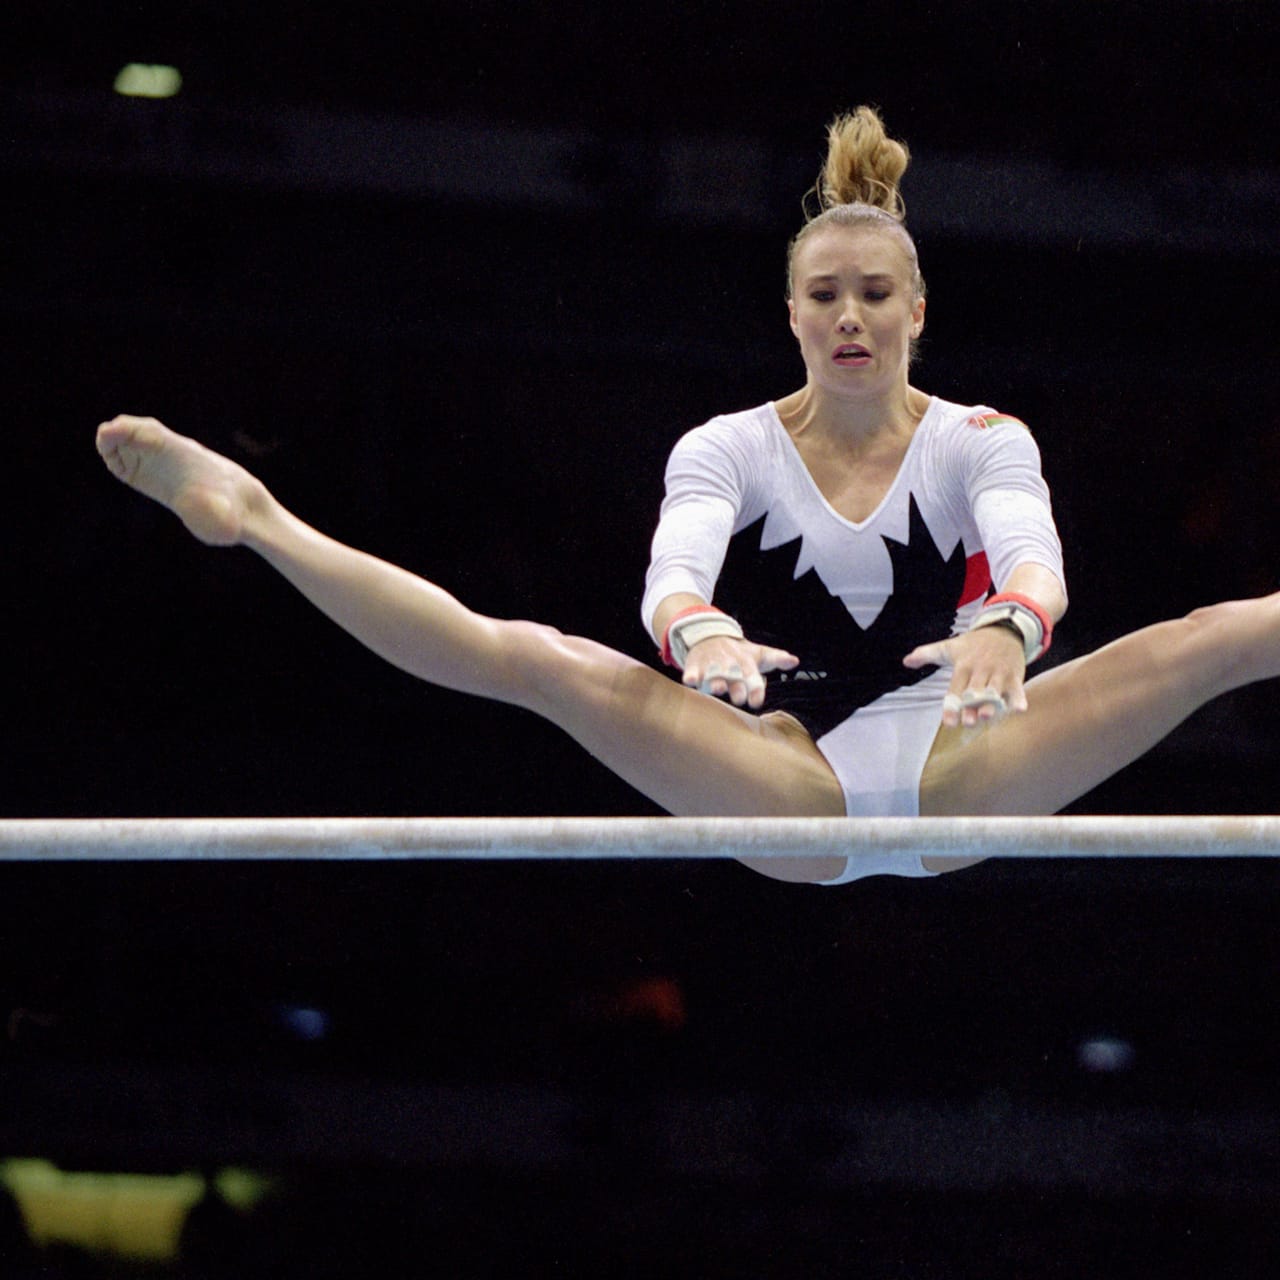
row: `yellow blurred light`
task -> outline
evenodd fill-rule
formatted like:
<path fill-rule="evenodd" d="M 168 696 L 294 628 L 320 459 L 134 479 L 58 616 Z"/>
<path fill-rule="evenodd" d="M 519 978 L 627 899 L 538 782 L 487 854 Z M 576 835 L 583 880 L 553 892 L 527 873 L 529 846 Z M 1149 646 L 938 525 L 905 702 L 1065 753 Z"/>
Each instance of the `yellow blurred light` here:
<path fill-rule="evenodd" d="M 37 1245 L 63 1244 L 96 1253 L 142 1261 L 171 1262 L 177 1259 L 181 1232 L 191 1210 L 207 1195 L 207 1179 L 193 1171 L 169 1176 L 128 1173 L 65 1171 L 45 1159 L 8 1159 L 0 1161 L 0 1186 L 10 1191 L 18 1204 L 31 1239 Z M 227 1167 L 213 1176 L 216 1191 L 235 1209 L 249 1211 L 271 1190 L 271 1180 L 249 1170 Z"/>
<path fill-rule="evenodd" d="M 155 98 L 167 98 L 178 94 L 182 84 L 182 77 L 175 67 L 159 64 L 129 63 L 117 74 L 114 84 L 115 92 L 125 96 Z"/>
<path fill-rule="evenodd" d="M 213 1185 L 221 1199 L 235 1209 L 246 1212 L 253 1209 L 277 1187 L 275 1180 L 252 1170 L 236 1167 L 228 1167 L 217 1172 L 212 1179 Z"/>

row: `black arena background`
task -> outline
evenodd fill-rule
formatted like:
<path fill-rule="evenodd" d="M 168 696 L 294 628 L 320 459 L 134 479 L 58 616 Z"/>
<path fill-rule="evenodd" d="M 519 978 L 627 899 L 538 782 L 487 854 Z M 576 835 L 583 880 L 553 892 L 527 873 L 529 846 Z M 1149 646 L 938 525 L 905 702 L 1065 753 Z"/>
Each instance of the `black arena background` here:
<path fill-rule="evenodd" d="M 1066 548 L 1071 604 L 1050 663 L 1201 603 L 1277 589 L 1280 462 L 1274 298 L 1280 278 L 1276 14 L 1249 0 L 948 5 L 520 5 L 54 5 L 19 2 L 0 15 L 0 166 L 6 174 L 0 280 L 6 633 L 0 784 L 4 816 L 631 815 L 654 808 L 532 716 L 419 686 L 361 651 L 243 552 L 208 552 L 101 470 L 92 429 L 115 412 L 150 413 L 247 463 L 306 521 L 432 578 L 484 613 L 540 619 L 657 662 L 637 612 L 667 450 L 689 426 L 792 390 L 801 375 L 783 304 L 783 258 L 833 110 L 873 101 L 915 153 L 904 191 L 930 294 L 916 385 L 953 401 L 997 405 L 1035 430 Z M 927 884 L 879 879 L 832 892 L 777 885 L 727 864 L 0 866 L 0 1159 L 45 1158 L 64 1170 L 166 1172 L 240 1164 L 277 1173 L 288 1193 L 273 1219 L 193 1226 L 184 1271 L 210 1273 L 234 1237 L 240 1274 L 407 1274 L 429 1255 L 446 1274 L 1003 1276 L 1260 1275 L 1274 1255 L 1280 1044 L 1275 1013 L 1277 865 L 1251 862 L 993 863 Z M 1275 685 L 1242 691 L 1202 711 L 1146 758 L 1073 807 L 1099 813 L 1276 813 L 1280 734 Z M 20 1250 L 0 1194 L 0 1253 L 14 1274 L 120 1274 L 124 1261 Z M 185 84 L 170 101 L 122 99 L 110 83 L 127 61 L 177 65 Z"/>

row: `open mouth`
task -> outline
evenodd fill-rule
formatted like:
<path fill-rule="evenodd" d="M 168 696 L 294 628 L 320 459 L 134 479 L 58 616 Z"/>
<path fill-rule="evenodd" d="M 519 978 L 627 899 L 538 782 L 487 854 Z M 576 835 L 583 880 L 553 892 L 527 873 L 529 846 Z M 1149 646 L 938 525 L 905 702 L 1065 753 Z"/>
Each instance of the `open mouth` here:
<path fill-rule="evenodd" d="M 839 364 L 853 365 L 866 363 L 871 357 L 870 352 L 865 348 L 855 343 L 838 347 L 833 354 L 833 360 Z"/>

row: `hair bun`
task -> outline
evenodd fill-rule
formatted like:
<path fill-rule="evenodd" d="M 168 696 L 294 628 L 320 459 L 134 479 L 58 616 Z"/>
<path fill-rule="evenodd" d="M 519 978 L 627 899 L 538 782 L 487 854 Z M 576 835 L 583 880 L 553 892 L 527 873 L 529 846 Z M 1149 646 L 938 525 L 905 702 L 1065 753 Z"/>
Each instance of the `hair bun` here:
<path fill-rule="evenodd" d="M 828 148 L 826 160 L 816 186 L 820 209 L 824 211 L 838 205 L 860 203 L 881 209 L 900 221 L 905 217 L 905 206 L 899 191 L 899 184 L 909 164 L 910 154 L 906 144 L 889 137 L 876 108 L 863 105 L 852 112 L 839 114 L 827 128 Z"/>

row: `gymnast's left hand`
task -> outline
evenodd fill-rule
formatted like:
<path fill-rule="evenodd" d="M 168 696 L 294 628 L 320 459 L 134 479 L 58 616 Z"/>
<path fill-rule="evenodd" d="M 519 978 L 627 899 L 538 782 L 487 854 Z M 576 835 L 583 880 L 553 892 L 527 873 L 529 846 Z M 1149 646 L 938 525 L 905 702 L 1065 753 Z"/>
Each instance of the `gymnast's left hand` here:
<path fill-rule="evenodd" d="M 952 668 L 952 678 L 943 702 L 942 725 L 949 727 L 972 727 L 996 721 L 1008 713 L 1025 711 L 1027 707 L 1024 684 L 1026 662 L 1021 640 L 1006 627 L 984 626 L 943 641 L 919 646 L 904 658 L 904 665 L 913 671 L 929 665 Z"/>

